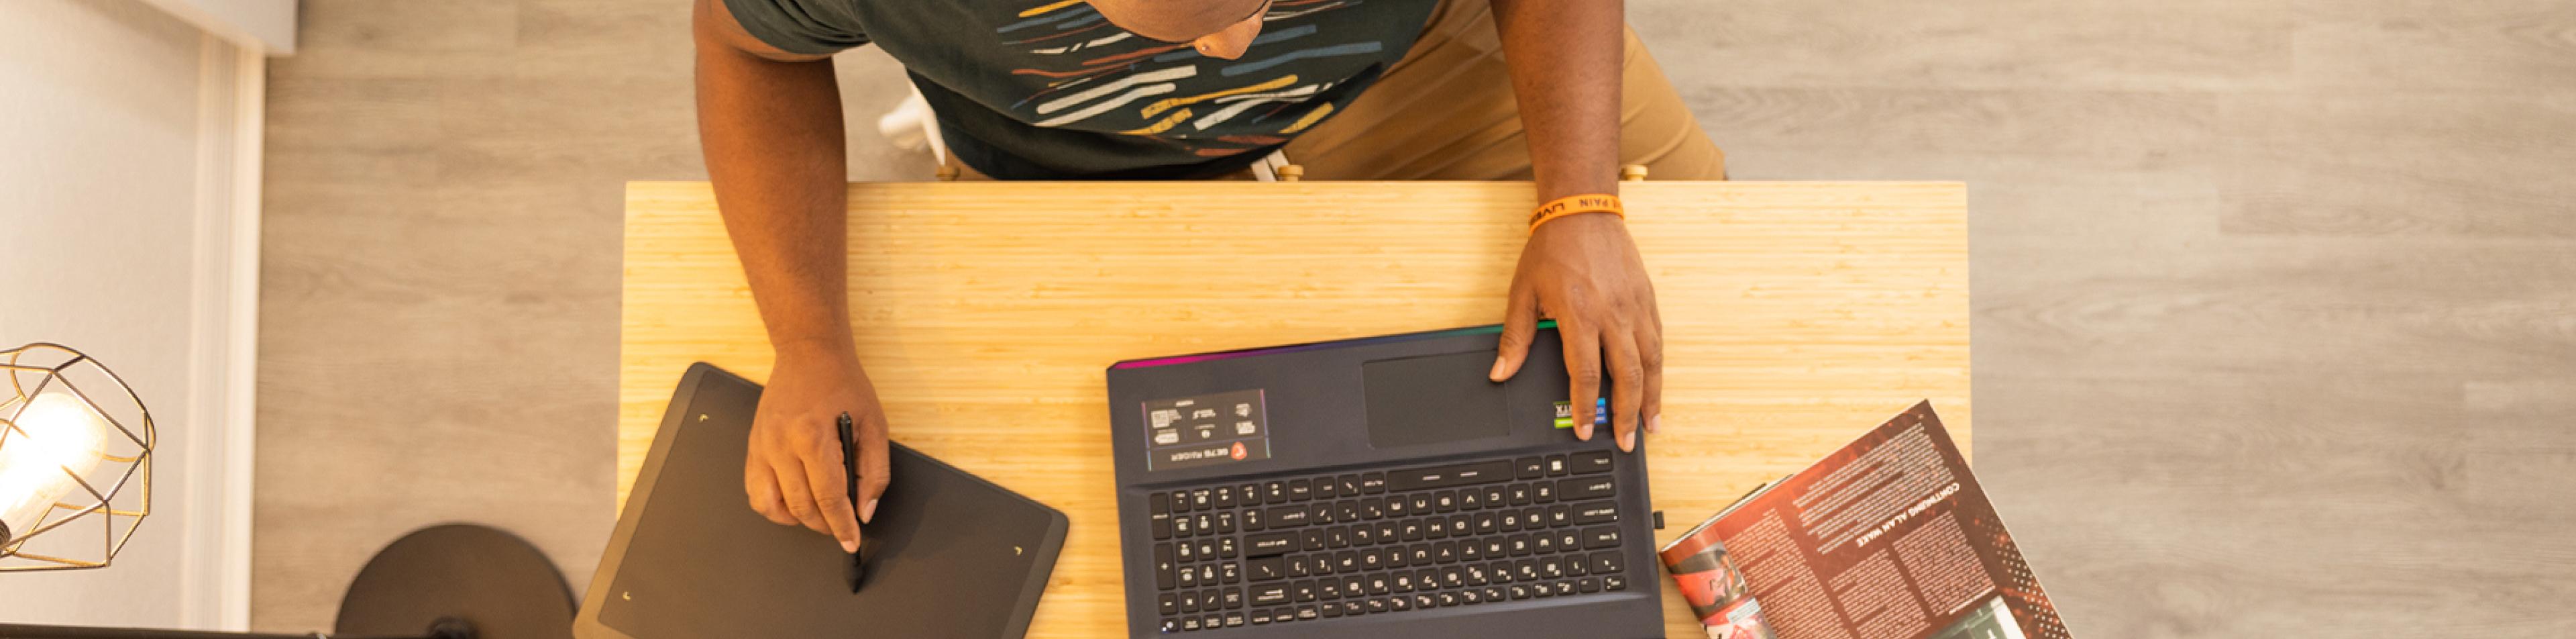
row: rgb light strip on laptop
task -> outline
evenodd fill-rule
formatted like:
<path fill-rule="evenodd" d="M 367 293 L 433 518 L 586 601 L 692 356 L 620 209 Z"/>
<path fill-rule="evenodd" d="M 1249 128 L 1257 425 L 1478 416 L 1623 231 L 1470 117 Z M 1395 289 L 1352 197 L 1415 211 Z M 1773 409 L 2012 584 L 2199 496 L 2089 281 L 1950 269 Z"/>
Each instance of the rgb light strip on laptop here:
<path fill-rule="evenodd" d="M 1502 325 L 1483 326 L 1375 337 L 1247 349 L 1124 361 L 1114 364 L 1111 369 L 1134 369 L 1228 359 L 1278 353 L 1294 352 L 1332 347 L 1478 334 L 1492 334 L 1501 332 Z M 1543 330 L 1556 328 L 1555 320 L 1542 320 L 1536 328 Z"/>

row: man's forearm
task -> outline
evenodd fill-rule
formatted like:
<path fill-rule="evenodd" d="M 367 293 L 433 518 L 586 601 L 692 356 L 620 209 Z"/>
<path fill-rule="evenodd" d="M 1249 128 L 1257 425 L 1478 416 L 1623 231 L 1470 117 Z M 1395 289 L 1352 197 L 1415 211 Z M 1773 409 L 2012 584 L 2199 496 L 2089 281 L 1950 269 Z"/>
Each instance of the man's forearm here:
<path fill-rule="evenodd" d="M 1622 0 L 1491 0 L 1531 154 L 1534 177 L 1541 202 L 1574 194 L 1616 193 L 1624 43 L 1624 10 Z"/>
<path fill-rule="evenodd" d="M 830 60 L 787 62 L 765 59 L 712 40 L 702 24 L 698 45 L 696 80 L 701 141 L 708 170 L 723 217 L 774 348 L 821 347 L 848 352 L 850 315 L 846 287 L 846 175 L 842 115 Z"/>

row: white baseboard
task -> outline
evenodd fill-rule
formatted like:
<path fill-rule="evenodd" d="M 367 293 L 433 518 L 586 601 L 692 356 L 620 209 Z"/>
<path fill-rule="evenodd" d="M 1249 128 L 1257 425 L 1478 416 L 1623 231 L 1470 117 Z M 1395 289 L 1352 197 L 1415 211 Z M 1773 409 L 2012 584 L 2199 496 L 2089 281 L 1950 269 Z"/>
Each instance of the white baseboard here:
<path fill-rule="evenodd" d="M 211 34 L 202 40 L 200 87 L 195 266 L 190 383 L 189 433 L 208 435 L 187 448 L 186 475 L 172 482 L 195 513 L 184 522 L 181 619 L 188 628 L 245 631 L 249 620 L 253 458 L 259 285 L 262 160 L 266 62 L 263 51 Z"/>

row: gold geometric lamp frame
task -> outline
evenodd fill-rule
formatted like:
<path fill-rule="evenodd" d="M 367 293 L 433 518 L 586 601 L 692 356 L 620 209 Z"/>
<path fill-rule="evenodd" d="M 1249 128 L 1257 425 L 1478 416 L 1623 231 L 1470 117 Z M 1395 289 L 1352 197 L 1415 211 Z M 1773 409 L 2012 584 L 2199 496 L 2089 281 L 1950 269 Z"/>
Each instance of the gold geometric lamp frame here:
<path fill-rule="evenodd" d="M 86 354 L 54 343 L 35 343 L 0 352 L 0 467 L 0 572 L 107 568 L 149 513 L 155 424 L 139 397 L 122 379 Z M 492 527 L 456 522 L 415 530 L 379 551 L 349 584 L 342 601 L 335 634 L 344 637 L 443 639 L 569 639 L 578 602 L 546 556 L 524 540 Z M 50 626 L 0 623 L 0 638 L 45 637 L 164 639 L 248 638 L 255 639 L 311 639 L 335 636 L 321 633 L 278 634 L 131 628 Z"/>
<path fill-rule="evenodd" d="M 86 354 L 58 344 L 34 343 L 1 352 L 0 413 L 0 572 L 101 568 L 109 566 L 150 511 L 151 459 L 156 437 L 153 420 L 140 399 L 120 377 Z"/>

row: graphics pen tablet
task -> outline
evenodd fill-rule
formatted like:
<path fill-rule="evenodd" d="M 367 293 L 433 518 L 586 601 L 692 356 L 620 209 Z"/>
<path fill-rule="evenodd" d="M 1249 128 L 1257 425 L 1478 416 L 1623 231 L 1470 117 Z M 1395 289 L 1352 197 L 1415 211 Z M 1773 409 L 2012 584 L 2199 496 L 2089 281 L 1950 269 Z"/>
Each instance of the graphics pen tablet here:
<path fill-rule="evenodd" d="M 805 637 L 1016 638 L 1024 636 L 1063 541 L 1068 523 L 1063 513 L 894 443 L 889 450 L 892 478 L 872 522 L 864 527 L 870 556 L 864 588 L 852 595 L 846 580 L 847 555 L 833 538 L 804 528 L 771 523 L 748 507 L 742 479 L 748 432 L 761 387 L 701 362 L 685 373 L 577 617 L 574 634 L 585 639 L 668 639 L 716 637 Z"/>

